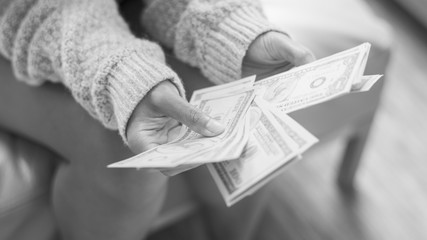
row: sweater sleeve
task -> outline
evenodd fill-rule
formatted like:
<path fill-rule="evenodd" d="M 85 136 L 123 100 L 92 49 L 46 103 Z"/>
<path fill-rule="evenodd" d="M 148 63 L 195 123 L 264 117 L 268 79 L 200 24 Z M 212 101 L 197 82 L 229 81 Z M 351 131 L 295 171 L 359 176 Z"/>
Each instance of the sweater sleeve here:
<path fill-rule="evenodd" d="M 134 37 L 119 14 L 115 0 L 4 0 L 0 8 L 0 51 L 3 56 L 10 59 L 17 79 L 32 85 L 40 85 L 46 81 L 61 82 L 69 89 L 76 100 L 93 116 L 98 119 L 107 127 L 113 129 L 118 129 L 122 137 L 126 141 L 125 132 L 126 126 L 131 114 L 136 106 L 153 86 L 164 80 L 171 80 L 177 87 L 181 95 L 185 94 L 181 83 L 177 75 L 165 65 L 165 58 L 161 48 L 157 44 Z"/>
<path fill-rule="evenodd" d="M 260 35 L 269 31 L 279 31 L 266 20 L 259 3 L 255 0 L 176 0 L 172 1 L 164 0 L 156 0 L 147 7 L 142 16 L 142 23 L 147 32 L 156 40 L 173 50 L 177 58 L 191 65 L 199 68 L 205 76 L 213 82 L 218 84 L 232 81 L 241 78 L 241 68 L 243 59 L 250 44 Z"/>

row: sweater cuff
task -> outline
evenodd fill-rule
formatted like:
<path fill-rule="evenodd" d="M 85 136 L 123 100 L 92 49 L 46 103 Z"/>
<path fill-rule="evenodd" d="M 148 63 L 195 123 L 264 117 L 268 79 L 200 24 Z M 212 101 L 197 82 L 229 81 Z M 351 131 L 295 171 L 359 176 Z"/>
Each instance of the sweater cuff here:
<path fill-rule="evenodd" d="M 272 31 L 282 32 L 270 24 L 259 9 L 254 6 L 242 6 L 229 14 L 218 26 L 208 30 L 206 37 L 201 45 L 200 54 L 203 60 L 200 66 L 203 73 L 214 83 L 219 84 L 233 81 L 241 78 L 242 65 L 243 59 L 251 43 L 259 36 L 267 32 Z M 174 49 L 179 52 L 179 46 Z"/>
<path fill-rule="evenodd" d="M 152 57 L 143 55 L 139 52 L 133 52 L 115 66 L 113 70 L 109 73 L 107 81 L 109 84 L 110 97 L 112 104 L 119 132 L 123 140 L 127 144 L 126 130 L 128 122 L 132 113 L 138 104 L 151 89 L 159 83 L 165 80 L 170 80 L 177 88 L 181 96 L 185 98 L 185 92 L 182 83 L 176 73 L 167 66 L 164 62 Z"/>

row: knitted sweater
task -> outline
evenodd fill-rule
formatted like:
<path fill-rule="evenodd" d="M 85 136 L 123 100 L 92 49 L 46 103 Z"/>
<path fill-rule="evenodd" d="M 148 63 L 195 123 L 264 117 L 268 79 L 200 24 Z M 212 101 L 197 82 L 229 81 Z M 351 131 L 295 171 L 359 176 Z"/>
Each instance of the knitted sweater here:
<path fill-rule="evenodd" d="M 134 37 L 126 24 L 119 14 L 116 2 L 111 0 L 0 0 L 0 53 L 12 62 L 14 72 L 18 80 L 37 86 L 47 81 L 63 83 L 71 92 L 74 98 L 93 116 L 101 121 L 106 127 L 118 130 L 126 142 L 125 132 L 127 123 L 134 109 L 148 91 L 161 81 L 171 80 L 184 98 L 185 92 L 179 77 L 165 63 L 165 57 L 160 46 L 156 43 Z M 173 50 L 177 58 L 191 65 L 199 68 L 206 77 L 215 83 L 224 83 L 240 78 L 242 60 L 249 45 L 257 36 L 272 29 L 263 16 L 255 0 L 158 0 L 148 6 L 141 19 L 143 24 L 154 40 Z"/>

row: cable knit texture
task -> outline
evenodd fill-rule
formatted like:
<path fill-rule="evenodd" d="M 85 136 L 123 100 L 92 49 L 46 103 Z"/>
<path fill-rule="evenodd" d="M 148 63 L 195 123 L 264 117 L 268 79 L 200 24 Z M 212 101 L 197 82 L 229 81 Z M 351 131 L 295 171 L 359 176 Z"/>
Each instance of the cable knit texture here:
<path fill-rule="evenodd" d="M 118 129 L 126 143 L 125 131 L 127 123 L 134 109 L 148 91 L 161 81 L 170 80 L 176 85 L 183 98 L 185 94 L 180 78 L 165 64 L 165 57 L 159 45 L 150 41 L 135 38 L 120 15 L 115 0 L 2 0 L 0 7 L 0 53 L 11 61 L 17 79 L 36 86 L 40 85 L 47 81 L 63 83 L 71 92 L 75 99 L 93 116 L 101 121 L 107 128 Z M 235 1 L 215 0 L 158 0 L 149 6 L 142 17 L 144 26 L 156 41 L 173 50 L 178 58 L 200 69 L 210 80 L 216 83 L 228 82 L 240 78 L 242 60 L 249 45 L 257 36 L 272 29 L 265 19 L 257 2 L 250 0 Z"/>
<path fill-rule="evenodd" d="M 165 59 L 162 49 L 155 43 L 135 38 L 131 33 L 126 24 L 119 14 L 117 6 L 114 0 L 15 0 L 13 1 L 3 1 L 0 8 L 0 51 L 3 56 L 11 60 L 17 79 L 32 85 L 39 85 L 46 81 L 61 82 L 70 89 L 75 99 L 93 116 L 98 119 L 108 128 L 118 129 L 125 142 L 125 129 L 128 121 L 134 109 L 148 91 L 161 81 L 170 80 L 178 87 L 180 93 L 184 98 L 185 93 L 178 76 L 166 66 Z"/>
<path fill-rule="evenodd" d="M 142 24 L 152 37 L 173 50 L 177 58 L 193 66 L 200 68 L 203 74 L 213 82 L 218 84 L 232 81 L 241 78 L 241 68 L 243 59 L 250 43 L 260 35 L 268 31 L 277 30 L 266 19 L 261 10 L 259 2 L 255 0 L 176 0 L 172 1 L 164 0 L 157 0 L 146 9 L 142 17 Z"/>

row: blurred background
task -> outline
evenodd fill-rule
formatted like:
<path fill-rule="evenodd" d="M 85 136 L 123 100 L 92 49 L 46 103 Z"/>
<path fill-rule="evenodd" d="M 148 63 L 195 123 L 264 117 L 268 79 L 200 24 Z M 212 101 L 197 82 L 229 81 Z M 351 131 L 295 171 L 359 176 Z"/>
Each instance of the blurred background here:
<path fill-rule="evenodd" d="M 384 74 L 384 78 L 367 93 L 350 94 L 335 100 L 293 113 L 292 117 L 319 138 L 320 142 L 304 154 L 303 159 L 292 165 L 269 184 L 271 195 L 267 198 L 266 208 L 254 229 L 235 229 L 240 232 L 251 233 L 252 239 L 281 240 L 398 240 L 402 239 L 427 240 L 427 28 L 427 0 L 261 0 L 265 7 L 267 17 L 290 33 L 292 37 L 309 47 L 320 58 L 350 48 L 367 41 L 373 43 L 365 74 Z M 0 239 L 57 239 L 57 231 L 51 208 L 51 187 L 58 158 L 40 146 L 35 149 L 33 143 L 21 142 L 21 137 L 2 131 L 0 133 Z M 148 239 L 155 240 L 190 239 L 207 240 L 212 238 L 202 212 L 184 178 L 179 175 L 172 178 L 166 203 Z M 142 1 L 121 1 L 121 11 L 136 34 L 142 34 L 139 22 Z M 15 83 L 10 66 L 4 59 L 0 59 L 0 71 L 3 83 Z M 203 77 L 192 69 L 175 62 L 182 70 L 182 79 L 198 79 Z M 195 87 L 187 84 L 189 92 Z M 0 101 L 4 105 L 13 104 Z"/>
<path fill-rule="evenodd" d="M 385 76 L 385 82 L 378 109 L 366 143 L 354 184 L 354 191 L 344 191 L 336 185 L 336 176 L 345 147 L 346 135 L 342 134 L 328 138 L 305 155 L 304 159 L 290 168 L 273 182 L 274 188 L 273 195 L 269 200 L 268 207 L 253 239 L 267 239 L 308 240 L 317 239 L 376 240 L 385 239 L 389 240 L 406 239 L 418 240 L 427 239 L 427 66 L 427 0 L 366 0 L 367 5 L 373 10 L 374 14 L 384 19 L 393 29 L 391 49 L 391 56 Z M 198 223 L 199 216 L 193 215 L 185 220 L 151 236 L 150 239 L 176 239 L 172 236 L 182 236 L 182 239 L 208 239 Z"/>

